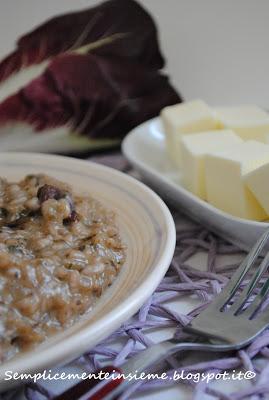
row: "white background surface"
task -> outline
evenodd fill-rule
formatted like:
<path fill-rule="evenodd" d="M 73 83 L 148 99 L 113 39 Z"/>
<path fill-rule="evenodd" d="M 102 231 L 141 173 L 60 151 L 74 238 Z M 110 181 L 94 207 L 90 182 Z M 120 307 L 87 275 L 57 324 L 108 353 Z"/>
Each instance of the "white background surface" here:
<path fill-rule="evenodd" d="M 168 61 L 168 70 L 176 86 L 186 99 L 199 97 L 205 99 L 211 104 L 224 104 L 255 103 L 269 109 L 269 48 L 268 44 L 269 32 L 268 16 L 269 12 L 269 0 L 224 0 L 139 0 L 150 11 L 159 25 L 162 49 Z M 98 1 L 95 0 L 0 0 L 0 57 L 11 50 L 17 37 L 45 19 L 58 13 L 91 6 Z"/>
<path fill-rule="evenodd" d="M 168 71 L 177 89 L 181 92 L 185 99 L 200 97 L 208 101 L 211 105 L 220 104 L 255 103 L 269 109 L 269 51 L 268 47 L 269 29 L 268 19 L 269 7 L 269 1 L 265 0 L 228 0 L 224 1 L 216 0 L 140 0 L 154 15 L 159 27 L 162 50 L 168 61 Z M 52 15 L 66 11 L 87 7 L 97 2 L 93 0 L 0 0 L 0 57 L 4 55 L 11 50 L 17 37 Z M 144 399 L 191 399 L 190 391 L 175 387 L 165 393 L 161 392 L 145 396 Z M 183 299 L 173 306 L 186 312 L 191 305 Z M 205 267 L 205 260 L 199 254 L 195 264 Z M 155 340 L 160 339 L 157 334 Z"/>

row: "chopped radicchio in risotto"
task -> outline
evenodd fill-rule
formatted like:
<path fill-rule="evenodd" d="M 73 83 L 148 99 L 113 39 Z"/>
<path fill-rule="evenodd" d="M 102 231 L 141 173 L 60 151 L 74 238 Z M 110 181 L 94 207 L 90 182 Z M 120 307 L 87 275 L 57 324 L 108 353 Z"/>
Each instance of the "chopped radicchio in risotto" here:
<path fill-rule="evenodd" d="M 0 331 L 0 361 L 4 361 L 35 344 L 41 342 L 51 335 L 71 325 L 92 308 L 96 300 L 113 281 L 119 272 L 125 260 L 125 247 L 122 243 L 113 213 L 107 210 L 96 200 L 88 196 L 78 196 L 73 194 L 70 186 L 47 175 L 27 175 L 19 183 L 10 183 L 0 178 L 0 312 L 1 316 Z"/>

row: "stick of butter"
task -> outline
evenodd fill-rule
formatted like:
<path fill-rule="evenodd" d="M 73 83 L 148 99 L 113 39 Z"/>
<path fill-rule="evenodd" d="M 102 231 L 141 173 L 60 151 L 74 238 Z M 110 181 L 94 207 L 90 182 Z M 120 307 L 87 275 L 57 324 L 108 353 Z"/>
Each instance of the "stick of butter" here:
<path fill-rule="evenodd" d="M 181 168 L 183 172 L 183 183 L 186 188 L 193 193 L 203 199 L 206 199 L 205 173 L 204 162 L 206 153 L 215 150 L 222 149 L 228 146 L 231 147 L 236 144 L 243 143 L 242 139 L 231 130 L 217 130 L 208 132 L 196 133 L 182 136 L 180 145 L 181 149 L 181 161 L 182 163 Z"/>
<path fill-rule="evenodd" d="M 265 111 L 256 106 L 248 105 L 243 106 L 227 107 L 216 107 L 215 111 L 219 119 L 220 124 L 225 128 L 233 129 L 243 140 L 255 140 L 263 142 L 268 144 L 269 132 L 269 114 Z"/>
<path fill-rule="evenodd" d="M 161 112 L 161 116 L 165 131 L 167 151 L 171 159 L 176 165 L 180 165 L 180 139 L 183 134 L 193 133 L 198 132 L 219 129 L 219 123 L 214 112 L 206 103 L 201 100 L 195 100 L 189 102 L 181 103 L 176 105 L 165 107 Z"/>
<path fill-rule="evenodd" d="M 263 208 L 266 212 L 269 217 L 269 162 L 255 169 L 248 173 L 245 177 L 245 181 L 248 188 L 252 193 Z"/>
<path fill-rule="evenodd" d="M 253 141 L 249 141 L 239 144 L 227 147 L 225 149 L 209 152 L 205 157 L 205 171 L 207 199 L 212 205 L 232 215 L 243 218 L 257 220 L 264 220 L 267 215 L 253 194 L 248 188 L 245 183 L 245 178 L 247 174 L 259 167 L 269 162 L 269 145 Z"/>

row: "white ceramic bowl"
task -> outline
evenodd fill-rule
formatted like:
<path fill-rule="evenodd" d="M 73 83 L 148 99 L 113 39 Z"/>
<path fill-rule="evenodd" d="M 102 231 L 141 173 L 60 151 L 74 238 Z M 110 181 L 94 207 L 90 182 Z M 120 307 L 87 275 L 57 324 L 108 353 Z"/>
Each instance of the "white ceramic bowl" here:
<path fill-rule="evenodd" d="M 269 226 L 269 222 L 263 222 L 253 221 L 235 217 L 221 210 L 202 200 L 184 188 L 181 183 L 182 171 L 176 169 L 171 163 L 166 154 L 164 133 L 160 118 L 158 117 L 144 123 L 137 127 L 128 134 L 124 140 L 122 148 L 125 155 L 134 167 L 138 169 L 146 182 L 172 204 L 174 207 L 183 212 L 212 231 L 245 250 L 249 250 Z M 267 248 L 269 251 L 269 243 Z"/>
<path fill-rule="evenodd" d="M 88 193 L 98 199 L 107 207 L 115 211 L 123 240 L 127 246 L 127 260 L 120 274 L 114 283 L 101 298 L 92 312 L 71 328 L 54 336 L 31 351 L 22 354 L 0 366 L 0 387 L 1 391 L 11 386 L 14 382 L 5 380 L 5 371 L 9 370 L 20 373 L 26 373 L 35 372 L 68 362 L 92 347 L 106 337 L 137 311 L 158 285 L 168 268 L 173 255 L 175 244 L 175 229 L 172 217 L 164 202 L 152 191 L 144 185 L 132 178 L 113 169 L 88 162 L 65 157 L 28 153 L 0 153 L 0 175 L 11 180 L 18 180 L 27 174 L 36 173 L 45 173 L 71 184 L 76 193 Z"/>

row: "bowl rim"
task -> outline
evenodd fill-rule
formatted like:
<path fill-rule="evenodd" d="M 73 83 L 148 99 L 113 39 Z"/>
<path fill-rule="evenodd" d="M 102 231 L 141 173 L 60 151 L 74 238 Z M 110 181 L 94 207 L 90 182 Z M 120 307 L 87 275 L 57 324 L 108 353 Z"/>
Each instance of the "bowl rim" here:
<path fill-rule="evenodd" d="M 89 331 L 93 334 L 99 333 L 100 341 L 116 329 L 125 321 L 134 314 L 154 291 L 167 271 L 173 256 L 176 242 L 176 234 L 174 220 L 168 208 L 164 202 L 156 193 L 141 182 L 134 178 L 122 172 L 109 167 L 86 160 L 82 160 L 69 157 L 39 153 L 13 152 L 0 152 L 0 164 L 10 159 L 16 162 L 21 158 L 26 158 L 30 160 L 52 160 L 66 162 L 74 164 L 94 170 L 98 170 L 110 175 L 122 181 L 128 185 L 139 188 L 143 194 L 149 197 L 156 205 L 165 222 L 166 238 L 164 249 L 156 261 L 155 266 L 147 275 L 144 280 L 123 302 L 89 326 L 86 326 L 77 333 L 72 334 L 63 341 L 57 350 L 57 343 L 47 348 L 41 349 L 36 353 L 33 349 L 21 357 L 12 359 L 0 365 L 0 379 L 1 387 L 0 391 L 5 390 L 13 384 L 22 384 L 22 382 L 5 381 L 2 377 L 7 370 L 22 373 L 34 373 L 43 370 L 49 365 L 50 367 L 68 362 L 81 354 L 89 348 L 86 344 Z M 104 334 L 103 329 L 104 324 L 111 326 L 109 332 Z M 25 368 L 25 362 L 27 358 L 27 365 Z M 80 344 L 84 342 L 83 346 Z"/>

